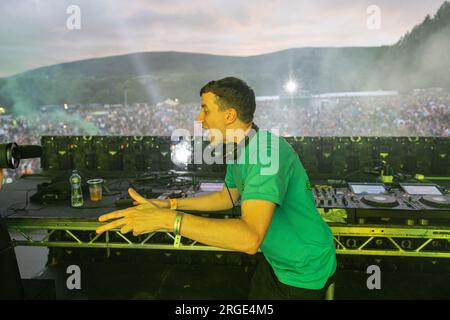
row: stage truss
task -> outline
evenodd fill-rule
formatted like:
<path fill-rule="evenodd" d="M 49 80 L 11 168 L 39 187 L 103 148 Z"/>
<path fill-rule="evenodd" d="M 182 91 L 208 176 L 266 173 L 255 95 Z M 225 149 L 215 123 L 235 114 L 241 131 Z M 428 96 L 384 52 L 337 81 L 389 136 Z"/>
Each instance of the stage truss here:
<path fill-rule="evenodd" d="M 6 222 L 11 235 L 14 246 L 37 246 L 71 248 L 105 248 L 109 256 L 110 249 L 149 249 L 172 250 L 209 251 L 229 251 L 223 249 L 204 245 L 186 238 L 177 239 L 171 232 L 157 232 L 136 237 L 131 234 L 122 234 L 117 230 L 108 231 L 101 235 L 95 234 L 95 229 L 102 224 L 94 221 L 87 221 L 35 219 L 20 219 L 8 218 Z M 444 258 L 450 258 L 450 227 L 416 226 L 359 225 L 337 224 L 330 223 L 335 242 L 337 254 L 346 255 L 391 256 Z"/>

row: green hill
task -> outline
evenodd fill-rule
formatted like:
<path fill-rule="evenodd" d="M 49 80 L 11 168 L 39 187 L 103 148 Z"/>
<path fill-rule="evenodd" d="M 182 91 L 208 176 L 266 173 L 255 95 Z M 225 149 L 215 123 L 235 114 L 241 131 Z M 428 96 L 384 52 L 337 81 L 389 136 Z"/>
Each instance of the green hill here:
<path fill-rule="evenodd" d="M 73 103 L 119 103 L 123 101 L 124 90 L 128 91 L 128 102 L 156 102 L 169 97 L 176 98 L 186 102 L 197 101 L 199 88 L 208 81 L 230 75 L 241 77 L 249 82 L 255 89 L 258 95 L 276 95 L 282 93 L 282 86 L 290 74 L 299 81 L 303 89 L 313 93 L 344 91 L 371 90 L 408 90 L 419 87 L 439 87 L 450 88 L 450 54 L 450 3 L 445 1 L 434 17 L 427 16 L 423 22 L 415 27 L 392 46 L 371 47 L 319 48 L 296 48 L 257 56 L 241 57 L 175 52 L 148 52 L 70 62 L 36 69 L 0 80 L 0 105 L 13 106 L 17 108 L 50 104 Z"/>

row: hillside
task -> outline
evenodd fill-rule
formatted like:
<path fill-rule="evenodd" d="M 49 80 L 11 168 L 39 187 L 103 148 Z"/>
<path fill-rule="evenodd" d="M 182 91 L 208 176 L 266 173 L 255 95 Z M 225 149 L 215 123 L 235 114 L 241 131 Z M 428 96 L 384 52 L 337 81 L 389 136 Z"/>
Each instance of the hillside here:
<path fill-rule="evenodd" d="M 176 97 L 185 102 L 197 101 L 199 88 L 208 81 L 229 75 L 239 76 L 248 81 L 255 89 L 258 95 L 276 95 L 282 93 L 282 86 L 290 74 L 299 81 L 303 89 L 312 93 L 384 89 L 389 90 L 408 90 L 419 87 L 441 87 L 450 88 L 450 21 L 450 2 L 445 2 L 433 17 L 428 16 L 418 25 L 405 35 L 394 46 L 370 47 L 323 48 L 296 48 L 257 56 L 239 57 L 177 52 L 148 52 L 70 62 L 36 69 L 0 80 L 0 105 L 13 106 L 17 109 L 34 107 L 45 104 L 78 103 L 119 103 L 123 101 L 124 90 L 128 91 L 128 102 L 155 102 L 170 97 Z"/>

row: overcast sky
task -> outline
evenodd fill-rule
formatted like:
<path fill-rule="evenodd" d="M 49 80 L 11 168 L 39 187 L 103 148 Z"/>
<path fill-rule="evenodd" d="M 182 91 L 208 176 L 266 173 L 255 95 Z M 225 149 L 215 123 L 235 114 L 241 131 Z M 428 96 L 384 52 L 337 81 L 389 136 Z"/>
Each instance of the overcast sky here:
<path fill-rule="evenodd" d="M 393 44 L 405 33 L 422 21 L 428 13 L 433 16 L 444 0 L 232 0 L 67 0 L 0 0 L 0 77 L 17 73 L 37 67 L 88 58 L 122 54 L 141 51 L 178 51 L 247 56 L 276 51 L 294 47 L 355 46 L 376 46 Z M 65 12 L 70 5 L 77 5 L 81 12 L 81 29 L 71 30 L 66 27 L 70 14 Z M 369 15 L 366 11 L 370 5 L 377 5 L 381 12 L 380 29 L 372 30 L 366 26 Z"/>

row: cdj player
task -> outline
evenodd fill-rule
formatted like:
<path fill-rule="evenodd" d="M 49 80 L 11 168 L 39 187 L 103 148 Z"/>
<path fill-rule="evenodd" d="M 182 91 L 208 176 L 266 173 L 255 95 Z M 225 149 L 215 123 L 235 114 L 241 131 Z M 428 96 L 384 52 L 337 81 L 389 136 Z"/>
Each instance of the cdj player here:
<path fill-rule="evenodd" d="M 380 183 L 349 182 L 347 188 L 315 187 L 313 191 L 317 208 L 332 209 L 346 209 L 349 223 L 357 222 L 362 223 L 369 221 L 395 223 L 399 222 L 403 224 L 405 222 L 410 225 L 418 223 L 424 225 L 428 225 L 430 221 L 440 224 L 446 224 L 450 222 L 450 197 L 447 190 L 435 184 L 415 183 L 401 183 L 398 188 L 392 188 Z"/>
<path fill-rule="evenodd" d="M 400 183 L 400 188 L 392 190 L 396 197 L 402 201 L 408 203 L 417 208 L 417 217 L 419 215 L 420 223 L 426 225 L 430 222 L 440 224 L 444 223 L 448 225 L 450 221 L 450 195 L 447 189 L 443 188 L 438 185 L 430 183 Z"/>
<path fill-rule="evenodd" d="M 444 195 L 439 189 L 438 186 L 429 184 L 409 184 L 402 183 L 400 186 L 407 196 L 409 201 L 419 203 L 426 208 L 430 209 L 441 208 L 446 208 L 450 209 L 450 199 L 448 195 Z"/>
<path fill-rule="evenodd" d="M 375 207 L 392 208 L 401 207 L 399 202 L 395 196 L 389 195 L 387 190 L 384 184 L 378 183 L 349 183 L 349 188 L 355 196 L 351 196 L 351 198 L 355 203 L 359 203 L 359 207 Z"/>

